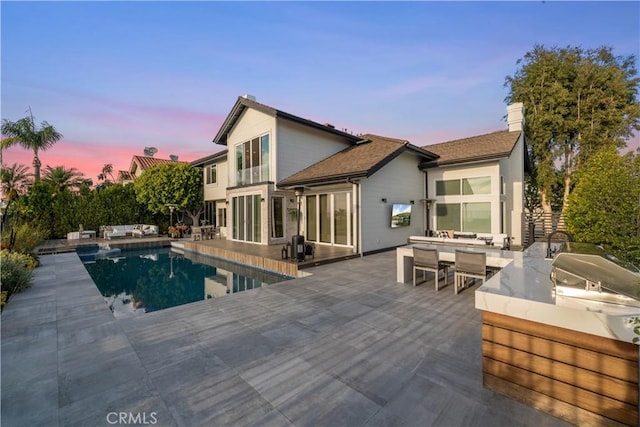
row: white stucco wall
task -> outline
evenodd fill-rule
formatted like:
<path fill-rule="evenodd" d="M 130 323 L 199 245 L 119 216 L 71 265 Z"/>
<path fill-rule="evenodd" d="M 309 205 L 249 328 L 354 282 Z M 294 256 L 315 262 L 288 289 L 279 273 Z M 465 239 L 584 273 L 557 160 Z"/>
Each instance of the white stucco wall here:
<path fill-rule="evenodd" d="M 522 225 L 521 221 L 524 204 L 524 136 L 522 133 L 509 158 L 500 160 L 501 172 L 505 178 L 506 186 L 505 196 L 507 215 L 507 229 L 505 232 L 512 237 L 512 244 L 517 245 L 522 245 Z"/>
<path fill-rule="evenodd" d="M 215 162 L 217 169 L 216 173 L 217 181 L 215 184 L 204 184 L 204 201 L 210 201 L 225 199 L 226 197 L 226 189 L 228 185 L 228 161 L 226 160 Z M 206 182 L 206 170 L 212 163 L 207 163 L 203 169 L 203 182 Z"/>
<path fill-rule="evenodd" d="M 406 244 L 410 235 L 424 235 L 424 205 L 420 200 L 424 198 L 424 173 L 418 169 L 419 158 L 414 154 L 406 152 L 397 157 L 375 173 L 371 177 L 361 180 L 362 219 L 362 251 L 367 252 Z M 408 203 L 412 200 L 414 201 L 411 212 L 411 226 L 405 227 L 391 228 L 391 212 L 393 203 Z M 382 203 L 381 198 L 386 198 L 388 202 Z"/>
<path fill-rule="evenodd" d="M 428 182 L 427 180 L 428 198 L 436 201 L 436 204 L 441 203 L 489 202 L 491 203 L 491 233 L 500 233 L 501 226 L 500 221 L 500 164 L 498 160 L 493 161 L 455 166 L 432 168 L 427 170 Z M 467 195 L 436 196 L 436 181 L 480 177 L 485 177 L 488 176 L 491 178 L 491 194 L 475 195 L 471 196 Z M 435 205 L 431 207 L 429 230 L 437 230 L 436 209 Z"/>
<path fill-rule="evenodd" d="M 523 206 L 524 156 L 524 141 L 522 135 L 513 149 L 510 157 L 498 160 L 457 166 L 443 167 L 428 169 L 427 176 L 428 198 L 440 203 L 491 202 L 491 233 L 500 233 L 501 227 L 501 201 L 505 201 L 505 224 L 504 233 L 512 237 L 511 243 L 515 245 L 522 245 L 521 217 Z M 483 176 L 491 176 L 491 193 L 486 195 L 478 195 L 436 196 L 436 181 L 443 180 L 469 178 Z M 437 230 L 435 205 L 431 208 L 429 229 Z M 501 176 L 505 178 L 505 194 L 501 196 Z"/>

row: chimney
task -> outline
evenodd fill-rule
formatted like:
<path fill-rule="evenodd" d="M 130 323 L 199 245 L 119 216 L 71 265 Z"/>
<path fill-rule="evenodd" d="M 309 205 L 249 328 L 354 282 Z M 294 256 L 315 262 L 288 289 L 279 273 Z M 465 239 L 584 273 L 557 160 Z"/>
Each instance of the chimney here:
<path fill-rule="evenodd" d="M 509 132 L 522 131 L 524 126 L 524 117 L 525 111 L 524 106 L 522 102 L 510 104 L 507 108 L 507 116 L 508 128 Z"/>
<path fill-rule="evenodd" d="M 243 95 L 242 97 L 251 101 L 256 101 L 256 97 L 254 95 L 248 94 Z"/>

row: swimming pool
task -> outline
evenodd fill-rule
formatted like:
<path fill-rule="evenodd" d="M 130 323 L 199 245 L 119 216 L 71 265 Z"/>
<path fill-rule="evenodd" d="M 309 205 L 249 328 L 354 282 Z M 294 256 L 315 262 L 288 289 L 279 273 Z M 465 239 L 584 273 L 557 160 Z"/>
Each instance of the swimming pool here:
<path fill-rule="evenodd" d="M 209 257 L 188 253 L 182 254 L 167 248 L 123 251 L 110 257 L 85 260 L 84 265 L 114 314 L 118 318 L 129 317 L 211 298 L 215 298 L 242 291 L 256 288 L 290 279 L 288 277 L 251 268 Z"/>

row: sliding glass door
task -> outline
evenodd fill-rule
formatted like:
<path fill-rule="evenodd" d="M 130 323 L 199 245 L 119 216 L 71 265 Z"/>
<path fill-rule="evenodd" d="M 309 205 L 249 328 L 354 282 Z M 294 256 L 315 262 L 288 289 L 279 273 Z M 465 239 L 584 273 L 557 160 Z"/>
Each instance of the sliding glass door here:
<path fill-rule="evenodd" d="M 352 245 L 351 218 L 351 193 L 347 192 L 338 192 L 336 193 L 310 195 L 306 196 L 306 239 L 312 241 L 334 245 L 348 246 Z"/>
<path fill-rule="evenodd" d="M 262 199 L 260 194 L 252 195 L 232 197 L 232 208 L 233 212 L 232 235 L 234 240 L 238 240 L 252 242 L 261 242 L 261 203 Z"/>

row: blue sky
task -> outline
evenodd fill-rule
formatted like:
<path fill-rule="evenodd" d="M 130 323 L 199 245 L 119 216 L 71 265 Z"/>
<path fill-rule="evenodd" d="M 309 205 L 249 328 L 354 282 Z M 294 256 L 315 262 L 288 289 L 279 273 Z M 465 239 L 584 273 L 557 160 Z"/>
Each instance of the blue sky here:
<path fill-rule="evenodd" d="M 46 120 L 64 134 L 64 139 L 40 156 L 43 165 L 75 167 L 94 179 L 104 163 L 112 163 L 115 170 L 128 170 L 133 154 L 141 154 L 145 145 L 158 147 L 157 157 L 168 158 L 171 153 L 188 162 L 222 149 L 211 141 L 239 95 L 249 93 L 267 105 L 322 123 L 327 122 L 360 134 L 367 132 L 407 139 L 419 146 L 505 129 L 505 77 L 517 71 L 517 61 L 536 44 L 550 46 L 613 47 L 615 55 L 640 55 L 640 2 L 628 2 L 334 2 L 1 2 L 1 96 L 2 118 L 16 120 L 24 116 L 30 106 L 37 121 Z M 32 155 L 19 147 L 4 151 L 4 162 L 31 165 Z M 638 147 L 637 136 L 629 146 Z"/>

